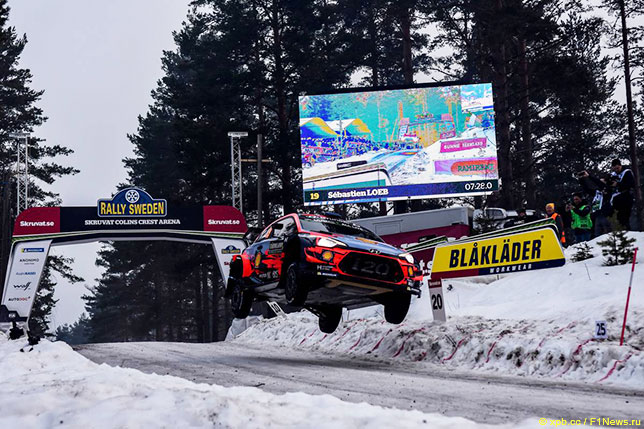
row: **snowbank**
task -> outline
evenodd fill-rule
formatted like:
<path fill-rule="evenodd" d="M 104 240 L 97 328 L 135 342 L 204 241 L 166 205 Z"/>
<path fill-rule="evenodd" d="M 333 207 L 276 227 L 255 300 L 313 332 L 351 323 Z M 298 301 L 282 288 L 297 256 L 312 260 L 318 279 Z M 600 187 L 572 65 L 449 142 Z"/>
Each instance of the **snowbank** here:
<path fill-rule="evenodd" d="M 397 359 L 510 374 L 620 385 L 644 389 L 644 266 L 644 252 L 640 252 L 633 282 L 624 346 L 619 346 L 621 328 L 631 266 L 602 267 L 603 257 L 595 239 L 590 243 L 594 258 L 580 262 L 570 262 L 559 268 L 508 275 L 488 284 L 463 280 L 450 280 L 445 287 L 445 301 L 448 323 L 433 323 L 427 290 L 415 301 L 405 322 L 398 326 L 385 323 L 381 316 L 375 316 L 381 306 L 350 313 L 354 320 L 345 321 L 333 334 L 325 335 L 318 330 L 316 318 L 305 313 L 292 314 L 287 318 L 275 318 L 253 326 L 234 341 L 314 349 L 389 360 Z M 594 340 L 595 321 L 607 321 L 608 335 L 607 340 Z M 629 233 L 638 241 L 637 245 L 644 250 L 644 233 Z M 576 250 L 567 248 L 566 254 L 569 259 Z"/>
<path fill-rule="evenodd" d="M 78 354 L 62 342 L 52 343 L 44 341 L 29 351 L 21 352 L 24 341 L 8 341 L 5 336 L 0 337 L 0 428 L 48 428 L 54 426 L 104 428 L 212 427 L 237 428 L 299 427 L 334 428 L 381 427 L 411 428 L 422 427 L 442 428 L 537 427 L 537 417 L 518 424 L 495 426 L 480 424 L 461 418 L 383 408 L 369 405 L 344 402 L 329 395 L 314 396 L 301 393 L 274 395 L 255 388 L 242 387 L 226 388 L 215 385 L 197 384 L 178 377 L 145 374 L 138 371 L 95 364 Z"/>

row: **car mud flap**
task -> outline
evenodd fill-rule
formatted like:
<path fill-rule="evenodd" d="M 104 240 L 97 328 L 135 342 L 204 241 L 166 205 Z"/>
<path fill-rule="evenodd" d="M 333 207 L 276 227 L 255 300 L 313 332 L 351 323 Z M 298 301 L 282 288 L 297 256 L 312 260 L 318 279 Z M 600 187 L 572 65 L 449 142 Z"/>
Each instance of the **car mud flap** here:
<path fill-rule="evenodd" d="M 234 278 L 230 277 L 229 278 L 229 282 L 228 280 L 224 295 L 225 298 L 229 298 L 233 295 L 232 294 L 234 288 L 233 284 Z"/>
<path fill-rule="evenodd" d="M 321 312 L 319 307 L 318 306 L 310 305 L 305 305 L 303 308 L 307 310 L 316 316 L 319 317 L 321 316 L 322 312 Z"/>

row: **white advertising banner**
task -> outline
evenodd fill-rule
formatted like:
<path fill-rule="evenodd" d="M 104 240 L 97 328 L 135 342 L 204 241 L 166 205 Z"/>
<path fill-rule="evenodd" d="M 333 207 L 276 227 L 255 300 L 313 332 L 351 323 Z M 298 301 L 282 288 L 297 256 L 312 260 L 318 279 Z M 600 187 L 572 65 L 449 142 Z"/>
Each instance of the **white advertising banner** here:
<path fill-rule="evenodd" d="M 212 241 L 215 253 L 224 282 L 224 284 L 227 284 L 230 268 L 230 263 L 234 255 L 240 255 L 245 248 L 246 244 L 242 239 L 219 238 L 212 238 Z"/>
<path fill-rule="evenodd" d="M 430 295 L 430 301 L 432 309 L 433 317 L 434 321 L 446 322 L 446 314 L 444 305 L 442 281 L 440 279 L 432 281 L 429 277 L 425 276 L 423 281 L 427 282 Z"/>
<path fill-rule="evenodd" d="M 19 242 L 14 246 L 7 275 L 6 287 L 3 294 L 2 301 L 2 305 L 6 306 L 9 311 L 16 311 L 20 318 L 28 318 L 36 295 L 43 270 L 48 254 L 51 243 L 51 239 L 39 241 Z"/>

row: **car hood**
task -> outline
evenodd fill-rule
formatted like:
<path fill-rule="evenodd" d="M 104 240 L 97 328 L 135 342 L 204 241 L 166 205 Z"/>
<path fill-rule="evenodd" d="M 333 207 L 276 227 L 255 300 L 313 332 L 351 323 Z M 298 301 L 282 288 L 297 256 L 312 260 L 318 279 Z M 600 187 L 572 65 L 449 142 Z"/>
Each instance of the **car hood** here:
<path fill-rule="evenodd" d="M 363 251 L 390 256 L 398 257 L 399 254 L 405 253 L 404 251 L 391 245 L 382 242 L 374 241 L 369 239 L 358 237 L 339 234 L 333 234 L 332 237 L 346 244 L 350 248 Z"/>

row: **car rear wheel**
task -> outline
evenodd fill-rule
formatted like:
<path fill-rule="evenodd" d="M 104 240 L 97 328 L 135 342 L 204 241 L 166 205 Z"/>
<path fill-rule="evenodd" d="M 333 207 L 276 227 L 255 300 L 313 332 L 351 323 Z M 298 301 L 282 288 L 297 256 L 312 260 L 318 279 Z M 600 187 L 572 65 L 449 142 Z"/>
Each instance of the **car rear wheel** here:
<path fill-rule="evenodd" d="M 411 299 L 411 295 L 406 293 L 391 293 L 384 301 L 384 309 L 385 319 L 388 323 L 399 324 L 403 322 L 409 310 Z"/>
<path fill-rule="evenodd" d="M 232 290 L 231 301 L 231 309 L 235 318 L 242 319 L 246 318 L 249 315 L 253 301 L 253 293 L 247 289 L 243 288 L 241 284 L 236 280 L 230 277 L 229 282 L 229 286 Z"/>
<path fill-rule="evenodd" d="M 303 280 L 297 263 L 293 262 L 288 267 L 286 273 L 285 290 L 285 294 L 287 302 L 290 305 L 301 307 L 305 304 L 308 294 L 308 287 Z"/>
<path fill-rule="evenodd" d="M 319 309 L 319 327 L 322 332 L 327 333 L 333 333 L 337 328 L 341 320 L 342 316 L 342 306 L 329 305 L 323 307 Z"/>

